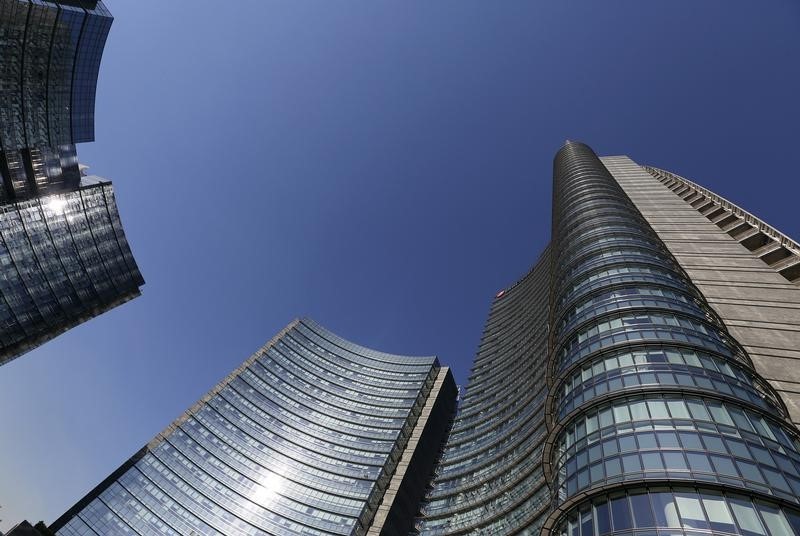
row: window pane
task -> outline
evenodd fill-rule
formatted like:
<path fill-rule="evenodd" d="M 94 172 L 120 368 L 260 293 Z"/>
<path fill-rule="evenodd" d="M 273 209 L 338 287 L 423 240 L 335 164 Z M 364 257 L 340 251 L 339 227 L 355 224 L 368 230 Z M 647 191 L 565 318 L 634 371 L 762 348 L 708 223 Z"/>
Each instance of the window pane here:
<path fill-rule="evenodd" d="M 708 494 L 702 494 L 702 501 L 709 519 L 712 530 L 728 532 L 735 532 L 735 526 L 726 503 L 722 497 L 717 495 Z"/>
<path fill-rule="evenodd" d="M 651 511 L 649 499 L 646 493 L 634 494 L 630 495 L 630 499 L 635 520 L 635 524 L 638 528 L 655 526 L 655 523 L 653 515 Z"/>
<path fill-rule="evenodd" d="M 653 509 L 658 526 L 665 527 L 681 527 L 671 492 L 651 492 L 650 496 Z"/>
<path fill-rule="evenodd" d="M 800 534 L 800 514 L 795 513 L 790 511 L 786 511 L 785 513 L 794 531 L 794 534 Z"/>
<path fill-rule="evenodd" d="M 631 419 L 628 407 L 626 406 L 617 406 L 613 408 L 615 422 L 620 423 L 629 422 Z"/>
<path fill-rule="evenodd" d="M 659 470 L 663 469 L 663 467 L 660 455 L 657 453 L 642 453 L 642 459 L 645 470 Z"/>
<path fill-rule="evenodd" d="M 769 532 L 773 536 L 792 535 L 793 532 L 788 522 L 782 513 L 778 508 L 764 504 L 756 503 L 757 507 L 762 515 L 762 518 Z"/>
<path fill-rule="evenodd" d="M 705 454 L 695 453 L 687 453 L 687 457 L 689 461 L 690 466 L 693 471 L 712 472 L 711 464 Z"/>
<path fill-rule="evenodd" d="M 611 520 L 609 515 L 608 504 L 605 499 L 603 501 L 595 505 L 595 515 L 597 524 L 598 534 L 603 535 L 611 532 Z"/>
<path fill-rule="evenodd" d="M 581 512 L 581 536 L 594 536 L 592 514 L 592 510 L 587 510 L 589 511 Z"/>
<path fill-rule="evenodd" d="M 683 401 L 678 401 L 672 400 L 667 402 L 671 414 L 673 418 L 689 419 L 690 416 Z"/>
<path fill-rule="evenodd" d="M 695 433 L 683 432 L 678 435 L 680 435 L 681 442 L 684 447 L 688 449 L 702 449 L 703 447 L 698 435 Z"/>
<path fill-rule="evenodd" d="M 693 418 L 704 421 L 709 421 L 710 417 L 705 407 L 702 403 L 695 401 L 687 401 L 689 408 Z"/>
<path fill-rule="evenodd" d="M 739 476 L 737 471 L 732 462 L 729 458 L 725 457 L 717 456 L 712 455 L 711 457 L 717 473 L 735 476 Z"/>
<path fill-rule="evenodd" d="M 637 454 L 631 454 L 623 456 L 623 465 L 625 473 L 632 473 L 641 471 L 641 465 Z"/>
<path fill-rule="evenodd" d="M 730 499 L 730 505 L 734 515 L 742 531 L 745 536 L 761 536 L 766 534 L 752 505 L 749 501 L 745 501 L 736 499 Z"/>
<path fill-rule="evenodd" d="M 631 412 L 634 420 L 645 420 L 649 419 L 649 415 L 644 401 L 641 401 L 630 404 Z"/>
<path fill-rule="evenodd" d="M 669 417 L 666 407 L 663 401 L 657 400 L 649 400 L 647 404 L 653 419 L 668 419 Z"/>
<path fill-rule="evenodd" d="M 627 496 L 623 496 L 611 500 L 611 508 L 614 526 L 614 530 L 617 531 L 632 528 L 632 520 Z"/>
<path fill-rule="evenodd" d="M 676 493 L 675 497 L 683 524 L 684 528 L 708 528 L 708 524 L 705 518 L 699 499 L 695 494 L 685 493 Z"/>
<path fill-rule="evenodd" d="M 686 470 L 687 468 L 682 452 L 663 452 L 662 455 L 663 455 L 666 466 L 667 469 L 680 470 Z"/>

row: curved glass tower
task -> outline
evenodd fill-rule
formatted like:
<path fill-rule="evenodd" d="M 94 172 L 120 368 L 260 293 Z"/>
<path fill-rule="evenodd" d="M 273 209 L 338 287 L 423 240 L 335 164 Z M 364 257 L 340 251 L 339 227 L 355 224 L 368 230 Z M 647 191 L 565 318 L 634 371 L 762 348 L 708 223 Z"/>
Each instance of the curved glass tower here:
<path fill-rule="evenodd" d="M 553 509 L 541 532 L 569 535 L 630 534 L 632 529 L 670 528 L 672 533 L 702 530 L 715 533 L 790 534 L 789 526 L 800 532 L 800 515 L 792 506 L 800 504 L 800 443 L 783 402 L 754 369 L 752 361 L 603 164 L 586 145 L 568 143 L 555 159 L 549 358 L 547 366 L 550 394 L 546 407 L 551 423 L 543 455 L 544 471 L 553 488 Z"/>
<path fill-rule="evenodd" d="M 110 13 L 100 0 L 63 0 L 57 1 L 1 0 L 0 5 L 0 92 L 0 138 L 3 151 L 13 151 L 35 147 L 56 147 L 94 141 L 94 110 L 97 81 L 102 54 L 113 19 Z"/>
<path fill-rule="evenodd" d="M 521 281 L 496 295 L 481 341 L 466 391 L 461 398 L 460 407 L 434 479 L 433 486 L 421 511 L 422 515 L 416 527 L 424 535 L 469 534 L 514 534 L 522 527 L 528 527 L 531 534 L 540 526 L 550 504 L 550 491 L 544 476 L 541 460 L 547 429 L 542 408 L 547 396 L 546 371 L 543 365 L 547 358 L 547 310 L 550 251 L 545 251 L 535 267 Z"/>
<path fill-rule="evenodd" d="M 348 342 L 308 319 L 293 322 L 50 527 L 59 535 L 172 534 L 276 535 L 291 534 L 326 535 L 408 535 L 424 486 L 419 477 L 429 475 L 455 404 L 455 385 L 447 368 L 441 368 L 434 357 L 409 357 L 374 351 Z"/>
<path fill-rule="evenodd" d="M 709 248 L 712 259 L 695 260 L 703 245 L 688 247 L 691 236 L 674 234 L 687 219 L 663 211 L 674 195 L 663 184 L 695 201 L 682 181 L 615 156 L 602 161 L 584 144 L 567 142 L 554 161 L 552 241 L 530 274 L 495 297 L 462 404 L 416 527 L 421 534 L 517 534 L 569 536 L 693 534 L 800 535 L 800 443 L 786 401 L 764 377 L 776 374 L 764 362 L 756 366 L 745 348 L 731 334 L 717 309 L 732 320 L 736 314 L 717 301 L 713 308 L 683 266 L 724 264 L 732 249 Z M 735 234 L 748 231 L 742 221 L 701 201 L 706 216 Z M 788 279 L 795 274 L 790 259 L 775 267 Z M 709 233 L 707 219 L 690 233 Z M 777 386 L 791 392 L 790 374 Z M 751 326 L 741 334 L 755 341 Z M 771 287 L 788 291 L 786 280 Z M 649 221 L 662 226 L 656 233 Z"/>
<path fill-rule="evenodd" d="M 0 0 L 0 353 L 0 366 L 71 328 L 139 295 L 144 283 L 124 234 L 110 181 L 84 175 L 74 144 L 94 140 L 95 93 L 102 53 L 113 18 L 100 0 Z"/>
<path fill-rule="evenodd" d="M 112 187 L 109 182 L 84 177 L 84 183 L 78 190 L 0 206 L 0 356 L 0 366 L 75 326 L 139 295 L 139 288 L 144 282 L 133 257 L 122 227 Z"/>

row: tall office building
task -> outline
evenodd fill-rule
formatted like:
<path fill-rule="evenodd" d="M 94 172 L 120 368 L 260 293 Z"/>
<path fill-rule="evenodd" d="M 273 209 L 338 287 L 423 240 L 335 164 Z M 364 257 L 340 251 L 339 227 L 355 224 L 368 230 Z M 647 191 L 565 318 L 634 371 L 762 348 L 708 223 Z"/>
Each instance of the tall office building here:
<path fill-rule="evenodd" d="M 51 526 L 58 535 L 175 534 L 221 534 L 232 536 L 275 534 L 406 536 L 413 527 L 414 517 L 455 407 L 456 387 L 448 369 L 440 367 L 435 357 L 409 357 L 374 351 L 344 340 L 309 319 L 291 323 Z"/>
<path fill-rule="evenodd" d="M 0 228 L 0 366 L 76 325 L 139 295 L 139 287 L 144 283 L 124 235 L 110 182 L 96 177 L 85 177 L 79 164 L 75 144 L 94 140 L 94 105 L 98 73 L 104 45 L 113 19 L 101 1 L 91 0 L 0 0 Z"/>
<path fill-rule="evenodd" d="M 800 534 L 800 443 L 795 425 L 800 421 L 800 246 L 753 216 L 692 182 L 667 172 L 638 165 L 625 157 L 598 158 L 586 145 L 568 142 L 555 158 L 552 240 L 530 273 L 495 297 L 465 394 L 416 528 L 423 535 L 468 534 L 589 536 L 611 534 L 702 534 L 783 535 Z"/>
<path fill-rule="evenodd" d="M 341 459 L 344 444 L 354 463 L 363 464 L 362 447 L 350 442 L 375 427 L 372 398 L 358 396 L 366 411 L 353 411 L 351 396 L 330 395 L 302 379 L 340 374 L 353 393 L 387 396 L 388 391 L 407 388 L 408 397 L 389 429 L 448 428 L 449 407 L 443 402 L 435 420 L 406 412 L 414 397 L 424 410 L 441 397 L 436 387 L 442 375 L 433 361 L 415 361 L 358 349 L 307 321 L 288 329 L 161 436 L 57 522 L 58 534 L 192 534 L 292 534 L 315 530 L 330 534 L 406 534 L 414 518 L 412 533 L 431 536 L 463 534 L 553 536 L 800 535 L 800 327 L 800 246 L 761 220 L 687 179 L 619 157 L 598 158 L 586 144 L 567 142 L 554 161 L 552 238 L 535 265 L 521 280 L 495 295 L 469 381 L 443 450 L 438 450 L 440 434 L 406 446 L 399 467 L 409 451 L 426 462 L 383 479 L 407 486 L 402 511 L 392 501 L 371 499 L 380 466 L 390 476 L 394 467 L 387 443 L 357 487 L 347 481 L 347 496 L 328 480 L 328 472 L 359 480 L 362 465 L 352 474 L 328 470 L 331 458 Z M 278 407 L 310 408 L 300 427 L 282 428 L 281 451 L 274 450 L 278 418 L 271 401 Z M 345 443 L 328 438 L 329 417 L 347 423 Z M 408 378 L 394 375 L 400 363 L 416 372 Z M 339 507 L 330 494 L 356 501 Z M 237 533 L 225 523 L 246 520 Z M 304 474 L 311 467 L 320 468 L 310 482 Z M 415 502 L 427 490 L 414 520 Z M 252 499 L 264 492 L 267 502 Z"/>

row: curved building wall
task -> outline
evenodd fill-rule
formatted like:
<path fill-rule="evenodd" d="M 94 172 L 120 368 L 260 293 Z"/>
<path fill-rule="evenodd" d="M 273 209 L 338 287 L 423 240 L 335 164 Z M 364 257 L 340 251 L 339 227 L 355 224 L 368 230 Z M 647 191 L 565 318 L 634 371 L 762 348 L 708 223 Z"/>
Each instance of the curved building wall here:
<path fill-rule="evenodd" d="M 0 318 L 0 366 L 65 331 L 126 301 L 139 295 L 139 287 L 144 283 L 124 234 L 111 184 L 106 182 L 98 182 L 68 193 L 56 194 L 0 206 Z"/>
<path fill-rule="evenodd" d="M 569 142 L 557 154 L 554 164 L 552 241 L 529 275 L 494 299 L 466 392 L 417 524 L 419 534 L 501 534 L 579 536 L 615 534 L 687 534 L 800 535 L 800 444 L 783 400 L 754 367 L 750 357 L 619 184 L 588 146 Z"/>
<path fill-rule="evenodd" d="M 676 259 L 686 271 L 737 340 L 745 348 L 760 375 L 770 382 L 786 404 L 795 425 L 800 425 L 800 332 L 797 328 L 800 323 L 800 245 L 759 218 L 696 183 L 669 172 L 639 165 L 627 156 L 603 157 L 603 163 L 626 192 Z"/>
<path fill-rule="evenodd" d="M 449 396 L 455 397 L 452 379 L 434 357 L 421 358 L 388 354 L 361 347 L 339 337 L 310 320 L 294 321 L 52 526 L 58 535 L 171 534 L 221 534 L 233 536 L 263 534 L 364 535 L 382 506 L 382 518 L 391 518 L 392 506 L 386 492 L 391 489 L 391 499 L 407 496 L 400 485 L 392 486 L 397 465 L 409 466 L 403 452 L 410 440 L 415 444 L 425 435 L 414 431 L 422 415 L 432 414 L 431 400 L 438 402 L 441 386 L 449 383 Z M 432 467 L 412 465 L 427 474 Z"/>
<path fill-rule="evenodd" d="M 3 152 L 33 147 L 50 147 L 54 149 L 61 146 L 94 140 L 94 111 L 96 87 L 101 57 L 113 18 L 102 2 L 5 0 L 0 0 L 0 119 L 0 144 Z"/>
<path fill-rule="evenodd" d="M 629 534 L 632 529 L 670 529 L 670 535 L 698 529 L 735 534 L 792 534 L 778 527 L 796 526 L 800 492 L 800 444 L 786 408 L 771 386 L 756 372 L 748 356 L 599 159 L 584 144 L 568 143 L 555 157 L 554 192 L 549 361 L 548 436 L 543 454 L 544 473 L 553 486 L 553 510 L 542 530 L 566 535 Z"/>
<path fill-rule="evenodd" d="M 499 293 L 493 302 L 466 390 L 435 477 L 417 526 L 419 532 L 424 535 L 477 534 L 497 535 L 517 533 L 527 526 L 530 534 L 535 534 L 550 506 L 550 492 L 543 473 L 541 458 L 546 432 L 543 408 L 547 395 L 545 376 L 547 357 L 547 308 L 550 253 L 546 250 L 531 272 L 513 286 Z"/>

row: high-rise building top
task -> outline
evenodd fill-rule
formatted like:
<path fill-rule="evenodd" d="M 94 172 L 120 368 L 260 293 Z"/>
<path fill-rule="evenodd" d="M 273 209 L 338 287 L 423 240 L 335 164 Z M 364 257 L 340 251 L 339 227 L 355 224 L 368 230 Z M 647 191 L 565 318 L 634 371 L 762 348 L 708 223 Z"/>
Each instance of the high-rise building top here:
<path fill-rule="evenodd" d="M 468 386 L 417 525 L 420 534 L 516 534 L 574 536 L 637 534 L 694 534 L 692 530 L 745 535 L 800 534 L 800 444 L 797 430 L 800 359 L 800 304 L 794 242 L 732 204 L 670 173 L 639 166 L 625 157 L 597 158 L 586 145 L 568 141 L 554 161 L 552 241 L 532 271 L 494 300 Z"/>
<path fill-rule="evenodd" d="M 56 1 L 34 0 L 0 0 L 0 217 L 0 366 L 68 329 L 139 295 L 139 287 L 144 283 L 124 236 L 111 185 L 109 181 L 91 181 L 82 177 L 75 144 L 94 140 L 94 107 L 99 66 L 112 18 L 102 2 L 85 0 Z"/>
<path fill-rule="evenodd" d="M 61 535 L 112 534 L 210 534 L 241 535 L 272 534 L 407 535 L 455 405 L 455 385 L 449 372 L 434 358 L 409 357 L 374 351 L 344 340 L 310 320 L 300 320 L 288 326 L 50 527 Z"/>
<path fill-rule="evenodd" d="M 3 151 L 48 147 L 53 148 L 94 140 L 94 117 L 95 95 L 100 62 L 105 43 L 113 18 L 102 2 L 77 1 L 3 0 L 0 4 L 0 129 L 0 143 Z"/>

